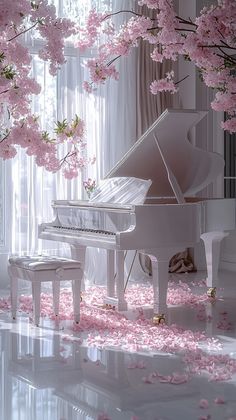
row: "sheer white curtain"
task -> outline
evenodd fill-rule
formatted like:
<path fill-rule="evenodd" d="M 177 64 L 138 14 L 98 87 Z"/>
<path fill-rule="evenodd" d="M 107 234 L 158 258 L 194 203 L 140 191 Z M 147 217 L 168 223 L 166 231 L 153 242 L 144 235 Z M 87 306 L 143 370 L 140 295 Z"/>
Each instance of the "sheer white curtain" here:
<path fill-rule="evenodd" d="M 136 61 L 137 51 L 133 52 L 130 57 L 120 59 L 117 64 L 120 71 L 120 78 L 119 82 L 112 81 L 103 86 L 93 95 L 87 95 L 82 91 L 82 81 L 87 78 L 86 69 L 83 65 L 87 57 L 79 55 L 77 50 L 68 47 L 66 51 L 67 61 L 58 74 L 57 78 L 53 78 L 49 75 L 48 66 L 37 57 L 37 44 L 33 42 L 32 47 L 33 56 L 32 73 L 42 86 L 42 91 L 40 96 L 34 98 L 32 104 L 33 111 L 40 116 L 42 127 L 48 131 L 52 130 L 54 121 L 66 118 L 70 120 L 76 113 L 85 119 L 87 128 L 87 152 L 89 156 L 96 155 L 97 159 L 96 164 L 87 168 L 76 180 L 70 181 L 65 180 L 60 174 L 51 174 L 35 165 L 33 159 L 26 156 L 22 149 L 11 164 L 11 169 L 7 174 L 7 181 L 9 193 L 7 199 L 12 210 L 11 237 L 11 253 L 32 253 L 45 251 L 58 253 L 64 255 L 68 254 L 68 246 L 63 244 L 38 240 L 38 223 L 52 220 L 51 201 L 55 199 L 80 199 L 84 194 L 81 180 L 92 177 L 98 182 L 127 150 L 136 139 Z M 86 268 L 87 275 L 92 281 L 104 279 L 105 272 L 102 268 L 98 274 L 94 275 L 96 266 L 101 266 L 101 258 L 104 258 L 104 253 L 98 250 L 88 253 Z M 112 11 L 123 9 L 134 8 L 135 1 L 131 0 L 112 1 Z M 104 7 L 103 1 L 90 1 Z M 117 20 L 119 24 L 124 17 L 118 14 Z M 85 8 L 86 2 L 81 2 L 80 7 L 83 3 Z M 63 5 L 71 3 L 67 1 Z"/>

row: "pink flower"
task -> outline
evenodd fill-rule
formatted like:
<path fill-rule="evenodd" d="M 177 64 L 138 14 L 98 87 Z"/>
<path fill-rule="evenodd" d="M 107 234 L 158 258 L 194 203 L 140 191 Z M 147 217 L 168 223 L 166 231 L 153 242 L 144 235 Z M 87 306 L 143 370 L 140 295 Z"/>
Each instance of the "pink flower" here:
<path fill-rule="evenodd" d="M 183 20 L 175 9 L 173 0 L 166 1 L 162 0 L 140 0 L 138 5 L 153 9 L 155 18 L 153 21 L 141 11 L 141 16 L 132 16 L 116 31 L 112 22 L 106 30 L 107 21 L 113 17 L 112 13 L 103 15 L 91 10 L 85 28 L 80 28 L 81 38 L 79 42 L 81 48 L 100 45 L 98 57 L 87 61 L 93 86 L 103 83 L 110 78 L 118 79 L 118 73 L 113 65 L 120 56 L 126 56 L 130 53 L 132 48 L 139 46 L 139 39 L 142 38 L 154 46 L 151 56 L 153 61 L 162 62 L 167 59 L 175 62 L 180 55 L 191 60 L 201 72 L 205 84 L 218 90 L 215 99 L 212 103 L 212 108 L 218 111 L 227 111 L 231 119 L 236 116 L 235 81 L 235 75 L 230 71 L 236 67 L 235 59 L 231 57 L 227 49 L 235 51 L 235 33 L 236 3 L 232 1 L 218 1 L 215 6 L 204 7 L 200 15 L 194 21 L 189 18 Z M 168 91 L 174 94 L 178 90 L 172 79 L 165 78 L 158 80 L 154 80 L 149 88 L 155 96 L 158 92 Z M 234 120 L 223 124 L 223 128 L 232 132 L 236 131 Z M 99 39 L 106 34 L 107 38 L 103 43 L 99 44 Z M 85 90 L 90 91 L 92 86 L 85 83 Z"/>
<path fill-rule="evenodd" d="M 102 413 L 98 415 L 97 420 L 111 420 L 111 419 L 106 413 Z"/>
<path fill-rule="evenodd" d="M 0 157 L 4 158 L 2 159 L 4 160 L 12 158 L 14 158 L 17 153 L 17 151 L 15 147 L 9 144 L 3 144 L 1 148 L 0 146 Z"/>
<path fill-rule="evenodd" d="M 157 94 L 158 92 L 165 91 L 169 91 L 172 93 L 178 92 L 176 91 L 179 89 L 177 89 L 173 80 L 174 74 L 173 70 L 172 72 L 166 73 L 166 77 L 162 79 L 156 80 L 155 80 L 151 83 L 150 88 L 152 94 Z"/>
<path fill-rule="evenodd" d="M 218 397 L 214 400 L 215 404 L 225 404 L 225 400 L 221 397 Z"/>
<path fill-rule="evenodd" d="M 208 400 L 204 399 L 201 399 L 199 403 L 199 407 L 204 409 L 209 408 L 209 404 Z"/>

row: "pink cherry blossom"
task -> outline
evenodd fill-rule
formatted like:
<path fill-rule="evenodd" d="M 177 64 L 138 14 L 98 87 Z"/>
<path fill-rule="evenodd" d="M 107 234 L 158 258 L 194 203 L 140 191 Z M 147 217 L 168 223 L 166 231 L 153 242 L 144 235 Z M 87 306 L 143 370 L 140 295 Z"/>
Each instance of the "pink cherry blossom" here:
<path fill-rule="evenodd" d="M 209 408 L 209 404 L 208 400 L 204 399 L 201 399 L 199 403 L 199 407 L 204 409 Z"/>
<path fill-rule="evenodd" d="M 220 397 L 216 397 L 218 398 L 215 398 L 214 402 L 216 403 L 214 404 L 225 404 L 225 402 L 224 398 Z"/>
<path fill-rule="evenodd" d="M 38 117 L 31 114 L 30 106 L 31 96 L 40 94 L 41 87 L 31 76 L 31 58 L 28 50 L 21 42 L 21 34 L 31 31 L 32 38 L 38 32 L 45 42 L 39 53 L 40 58 L 49 63 L 50 72 L 53 76 L 65 61 L 64 52 L 65 39 L 71 36 L 78 29 L 75 23 L 68 19 L 57 17 L 55 6 L 44 0 L 35 3 L 28 0 L 2 0 L 0 7 L 0 27 L 1 31 L 0 40 L 0 108 L 9 116 L 6 127 L 0 135 L 0 156 L 4 159 L 14 158 L 20 147 L 25 149 L 28 155 L 34 157 L 36 164 L 52 172 L 61 171 L 68 180 L 78 176 L 80 169 L 94 162 L 94 158 L 84 157 L 85 141 L 85 128 L 84 123 L 77 115 L 70 123 L 65 119 L 58 128 L 58 122 L 53 136 L 43 131 Z M 68 144 L 67 154 L 59 160 L 58 151 L 61 143 Z"/>
<path fill-rule="evenodd" d="M 138 13 L 132 12 L 132 16 L 121 27 L 114 30 L 114 26 L 111 22 L 112 30 L 108 31 L 106 40 L 100 44 L 98 56 L 91 59 L 87 64 L 89 68 L 91 81 L 85 84 L 85 88 L 88 92 L 94 89 L 96 85 L 103 83 L 109 78 L 119 78 L 114 65 L 121 56 L 127 56 L 133 48 L 138 46 L 141 38 L 153 46 L 151 57 L 154 62 L 163 62 L 167 59 L 174 61 L 181 55 L 193 62 L 200 71 L 206 85 L 215 89 L 217 93 L 212 103 L 212 108 L 217 111 L 226 111 L 230 118 L 222 124 L 222 128 L 231 132 L 236 132 L 235 118 L 236 114 L 235 76 L 236 62 L 235 55 L 236 49 L 235 36 L 236 2 L 228 0 L 219 0 L 215 3 L 203 8 L 199 16 L 194 19 L 183 18 L 177 14 L 173 0 L 140 0 L 138 5 L 147 7 Z M 113 19 L 113 14 L 101 15 L 92 10 L 84 28 L 80 28 L 84 41 L 78 41 L 78 47 L 83 48 L 87 46 L 97 45 L 98 41 L 105 32 L 105 25 L 109 19 Z M 166 77 L 152 82 L 150 88 L 151 92 L 155 95 L 163 91 L 177 92 L 178 81 L 173 74 L 171 78 Z M 147 8 L 152 9 L 155 18 L 151 19 L 146 13 Z M 114 14 L 122 13 L 122 9 Z"/>
<path fill-rule="evenodd" d="M 111 420 L 111 418 L 105 413 L 100 413 L 97 418 L 97 420 Z"/>

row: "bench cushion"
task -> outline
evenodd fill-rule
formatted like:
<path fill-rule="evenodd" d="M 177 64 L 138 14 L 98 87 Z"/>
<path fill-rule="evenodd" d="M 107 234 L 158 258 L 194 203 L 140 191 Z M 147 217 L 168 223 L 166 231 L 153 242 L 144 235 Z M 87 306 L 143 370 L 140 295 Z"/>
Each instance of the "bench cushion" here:
<path fill-rule="evenodd" d="M 81 266 L 80 262 L 73 260 L 65 258 L 43 255 L 38 256 L 16 256 L 10 257 L 8 261 L 10 265 L 14 265 L 14 266 L 33 271 L 46 270 L 55 270 L 59 268 L 67 269 L 71 269 L 80 268 Z"/>

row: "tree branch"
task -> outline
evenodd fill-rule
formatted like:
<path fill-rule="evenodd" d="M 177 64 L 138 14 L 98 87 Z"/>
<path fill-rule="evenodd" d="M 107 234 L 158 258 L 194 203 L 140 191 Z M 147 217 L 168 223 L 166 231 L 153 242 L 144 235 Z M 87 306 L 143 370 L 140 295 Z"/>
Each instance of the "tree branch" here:
<path fill-rule="evenodd" d="M 102 20 L 102 21 L 107 19 L 113 16 L 117 15 L 121 13 L 130 13 L 140 17 L 144 16 L 143 15 L 135 12 L 131 10 L 122 10 L 112 13 L 109 14 L 105 16 Z"/>
<path fill-rule="evenodd" d="M 216 53 L 217 56 L 224 59 L 224 60 L 228 60 L 229 61 L 233 64 L 235 65 L 236 64 L 236 60 L 233 60 L 230 56 L 226 57 L 225 55 L 222 55 L 218 53 Z"/>
<path fill-rule="evenodd" d="M 5 139 L 6 141 L 7 136 L 8 137 L 10 133 L 10 130 L 0 141 L 1 144 Z"/>
<path fill-rule="evenodd" d="M 223 50 L 221 50 L 223 49 L 219 47 L 219 50 L 223 53 L 226 58 L 227 59 L 233 63 L 235 63 L 236 65 L 236 58 L 235 58 L 232 56 L 228 54 Z"/>
<path fill-rule="evenodd" d="M 8 92 L 10 89 L 6 89 L 5 91 L 0 92 L 0 95 Z"/>
<path fill-rule="evenodd" d="M 189 77 L 189 75 L 186 76 L 180 80 L 174 83 L 176 85 L 180 83 Z"/>
<path fill-rule="evenodd" d="M 199 26 L 193 22 L 189 19 L 190 20 L 187 20 L 177 15 L 175 16 L 179 21 L 179 22 L 190 25 L 194 26 L 196 28 Z"/>
<path fill-rule="evenodd" d="M 111 60 L 107 63 L 107 66 L 109 66 L 114 62 L 122 56 L 120 55 L 116 57 Z"/>
<path fill-rule="evenodd" d="M 63 163 L 67 162 L 68 164 L 67 159 L 68 157 L 72 157 L 72 156 L 77 154 L 78 151 L 76 149 L 74 152 L 70 152 L 70 150 L 60 161 L 60 167 L 62 167 Z"/>
<path fill-rule="evenodd" d="M 18 37 L 23 34 L 29 31 L 35 27 L 39 22 L 38 20 L 36 23 L 35 21 L 35 24 L 21 32 L 17 34 L 13 37 L 8 40 L 8 42 L 10 42 Z"/>

